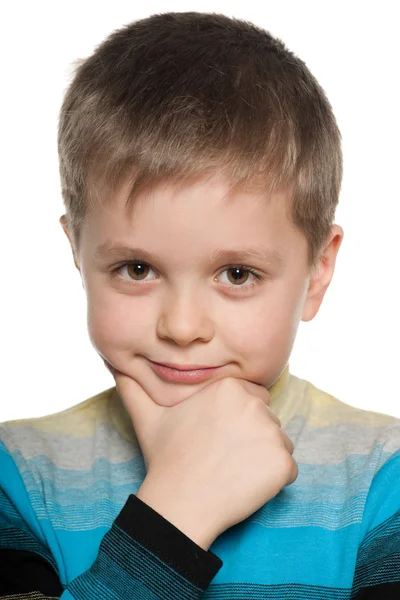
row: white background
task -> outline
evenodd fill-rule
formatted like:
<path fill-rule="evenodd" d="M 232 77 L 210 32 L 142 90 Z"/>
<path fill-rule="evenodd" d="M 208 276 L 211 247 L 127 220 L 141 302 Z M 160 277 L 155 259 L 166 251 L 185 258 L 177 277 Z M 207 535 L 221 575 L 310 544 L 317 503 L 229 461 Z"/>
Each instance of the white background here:
<path fill-rule="evenodd" d="M 399 271 L 399 136 L 400 131 L 398 2 L 268 1 L 151 1 L 143 3 L 116 0 L 112 2 L 59 0 L 55 2 L 8 2 L 1 8 L 1 143 L 2 147 L 1 208 L 1 313 L 2 317 L 0 421 L 39 416 L 63 410 L 115 384 L 90 342 L 86 326 L 86 299 L 67 240 L 57 219 L 64 213 L 59 184 L 56 142 L 58 113 L 74 59 L 86 57 L 115 28 L 157 12 L 186 11 L 218 12 L 255 22 L 283 40 L 287 46 L 304 60 L 325 90 L 334 109 L 343 138 L 344 180 L 336 220 L 346 232 L 339 254 L 334 277 L 316 319 L 300 325 L 290 363 L 290 371 L 351 405 L 400 416 L 400 396 L 398 385 L 400 319 Z"/>

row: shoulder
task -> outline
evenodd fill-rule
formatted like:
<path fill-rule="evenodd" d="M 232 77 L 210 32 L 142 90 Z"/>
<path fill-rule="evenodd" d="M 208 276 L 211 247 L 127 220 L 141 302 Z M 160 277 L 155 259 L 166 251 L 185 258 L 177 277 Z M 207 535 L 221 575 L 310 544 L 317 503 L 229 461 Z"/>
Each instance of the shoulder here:
<path fill-rule="evenodd" d="M 0 423 L 0 443 L 4 452 L 5 448 L 10 454 L 17 453 L 28 459 L 35 455 L 50 455 L 56 452 L 57 446 L 63 445 L 63 440 L 68 446 L 68 439 L 70 442 L 74 438 L 91 438 L 99 426 L 106 425 L 110 422 L 110 414 L 109 405 L 115 391 L 115 386 L 99 393 L 65 410 L 41 417 L 12 420 Z"/>
<path fill-rule="evenodd" d="M 354 462 L 361 462 L 366 465 L 364 457 L 371 468 L 373 463 L 376 470 L 387 461 L 398 454 L 400 450 L 400 419 L 394 416 L 378 412 L 358 408 L 344 402 L 333 395 L 324 391 L 309 381 L 291 375 L 292 388 L 303 393 L 297 393 L 296 408 L 288 428 L 289 437 L 298 433 L 300 446 L 304 447 L 304 453 L 313 462 L 337 463 L 348 459 Z"/>
<path fill-rule="evenodd" d="M 387 424 L 396 422 L 400 422 L 399 418 L 388 414 L 359 408 L 343 401 L 337 397 L 319 388 L 309 381 L 301 380 L 306 386 L 305 393 L 315 407 L 320 407 L 329 418 L 335 416 L 337 420 L 353 420 L 365 424 Z"/>

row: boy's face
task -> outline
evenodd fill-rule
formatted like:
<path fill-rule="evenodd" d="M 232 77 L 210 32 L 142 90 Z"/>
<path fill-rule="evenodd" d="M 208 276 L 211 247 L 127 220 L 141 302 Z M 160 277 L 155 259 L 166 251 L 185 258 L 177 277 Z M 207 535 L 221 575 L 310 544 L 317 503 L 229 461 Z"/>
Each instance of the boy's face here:
<path fill-rule="evenodd" d="M 269 199 L 255 191 L 229 190 L 229 182 L 221 176 L 201 179 L 180 188 L 160 184 L 151 191 L 143 192 L 134 201 L 131 214 L 125 208 L 128 187 L 121 185 L 111 203 L 90 207 L 82 229 L 79 254 L 74 256 L 87 296 L 89 336 L 97 352 L 119 371 L 135 379 L 157 404 L 171 406 L 184 400 L 214 380 L 230 376 L 261 384 L 268 388 L 279 378 L 289 359 L 300 320 L 309 321 L 316 315 L 333 274 L 336 258 L 343 236 L 343 229 L 335 224 L 320 262 L 320 269 L 312 280 L 307 267 L 307 246 L 305 237 L 292 225 L 287 216 L 287 191 L 275 192 Z M 196 364 L 221 367 L 206 381 L 195 383 L 167 382 L 154 372 L 149 361 L 163 363 Z M 251 246 L 262 253 L 267 249 L 280 255 L 281 259 L 211 257 L 217 250 L 232 251 Z M 129 255 L 98 253 L 99 246 L 109 244 L 145 250 L 152 258 L 137 250 Z M 253 268 L 260 279 L 244 269 L 234 270 L 241 266 Z M 139 265 L 122 265 L 135 259 Z M 59 219 L 69 238 L 64 219 Z"/>

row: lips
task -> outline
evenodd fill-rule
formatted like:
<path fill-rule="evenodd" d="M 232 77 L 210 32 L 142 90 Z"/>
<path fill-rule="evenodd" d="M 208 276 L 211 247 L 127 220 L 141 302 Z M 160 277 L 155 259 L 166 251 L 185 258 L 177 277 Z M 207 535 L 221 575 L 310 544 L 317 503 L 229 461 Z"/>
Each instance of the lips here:
<path fill-rule="evenodd" d="M 210 367 L 199 369 L 193 369 L 189 370 L 186 368 L 185 370 L 173 368 L 150 361 L 150 363 L 154 371 L 163 379 L 167 381 L 190 383 L 195 383 L 205 380 L 213 375 L 220 367 Z"/>
<path fill-rule="evenodd" d="M 183 371 L 189 371 L 202 370 L 212 368 L 217 368 L 217 367 L 205 365 L 196 364 L 186 365 L 182 365 L 175 363 L 153 363 L 163 366 L 176 370 Z"/>

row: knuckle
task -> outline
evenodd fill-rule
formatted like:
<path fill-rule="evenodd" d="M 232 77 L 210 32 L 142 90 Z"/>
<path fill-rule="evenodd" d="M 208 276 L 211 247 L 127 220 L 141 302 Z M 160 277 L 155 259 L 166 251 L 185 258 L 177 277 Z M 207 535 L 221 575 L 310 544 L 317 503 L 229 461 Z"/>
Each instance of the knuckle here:
<path fill-rule="evenodd" d="M 219 400 L 220 399 L 228 401 L 232 401 L 237 395 L 236 391 L 237 389 L 237 385 L 233 379 L 234 378 L 225 378 L 215 382 L 216 389 Z"/>
<path fill-rule="evenodd" d="M 265 405 L 269 407 L 270 403 L 270 395 L 267 389 L 265 389 L 265 394 L 263 393 L 264 398 L 263 401 Z"/>
<path fill-rule="evenodd" d="M 297 479 L 299 472 L 298 466 L 296 461 L 293 459 L 292 469 L 290 479 L 290 483 L 292 483 Z"/>
<path fill-rule="evenodd" d="M 243 394 L 239 393 L 239 384 L 232 378 L 226 378 L 215 383 L 215 392 L 212 397 L 213 404 L 215 408 L 229 414 L 235 413 L 238 409 L 241 412 L 246 405 L 244 401 Z"/>
<path fill-rule="evenodd" d="M 294 464 L 295 462 L 293 458 L 287 451 L 286 447 L 282 450 L 284 450 L 281 454 L 280 459 L 282 472 L 288 477 L 293 473 Z"/>
<path fill-rule="evenodd" d="M 285 449 L 285 442 L 284 435 L 280 427 L 274 420 L 269 417 L 268 424 L 267 424 L 269 428 L 269 436 L 276 440 L 276 441 L 282 449 Z"/>
<path fill-rule="evenodd" d="M 258 396 L 250 395 L 244 399 L 243 409 L 245 413 L 249 415 L 251 419 L 257 418 L 260 424 L 263 424 L 263 427 L 268 427 L 272 430 L 276 429 L 275 428 L 276 424 L 267 410 L 262 400 Z"/>
<path fill-rule="evenodd" d="M 281 428 L 282 424 L 279 418 L 269 409 L 268 408 L 268 412 L 272 421 L 274 421 L 279 428 Z"/>
<path fill-rule="evenodd" d="M 224 378 L 216 381 L 215 384 L 220 392 L 228 394 L 229 393 L 233 393 L 233 391 L 237 389 L 238 384 L 235 378 L 229 377 L 228 378 Z"/>
<path fill-rule="evenodd" d="M 298 466 L 296 462 L 291 455 L 287 454 L 285 460 L 283 460 L 284 468 L 284 472 L 286 481 L 286 485 L 293 483 L 297 479 L 298 475 Z"/>

